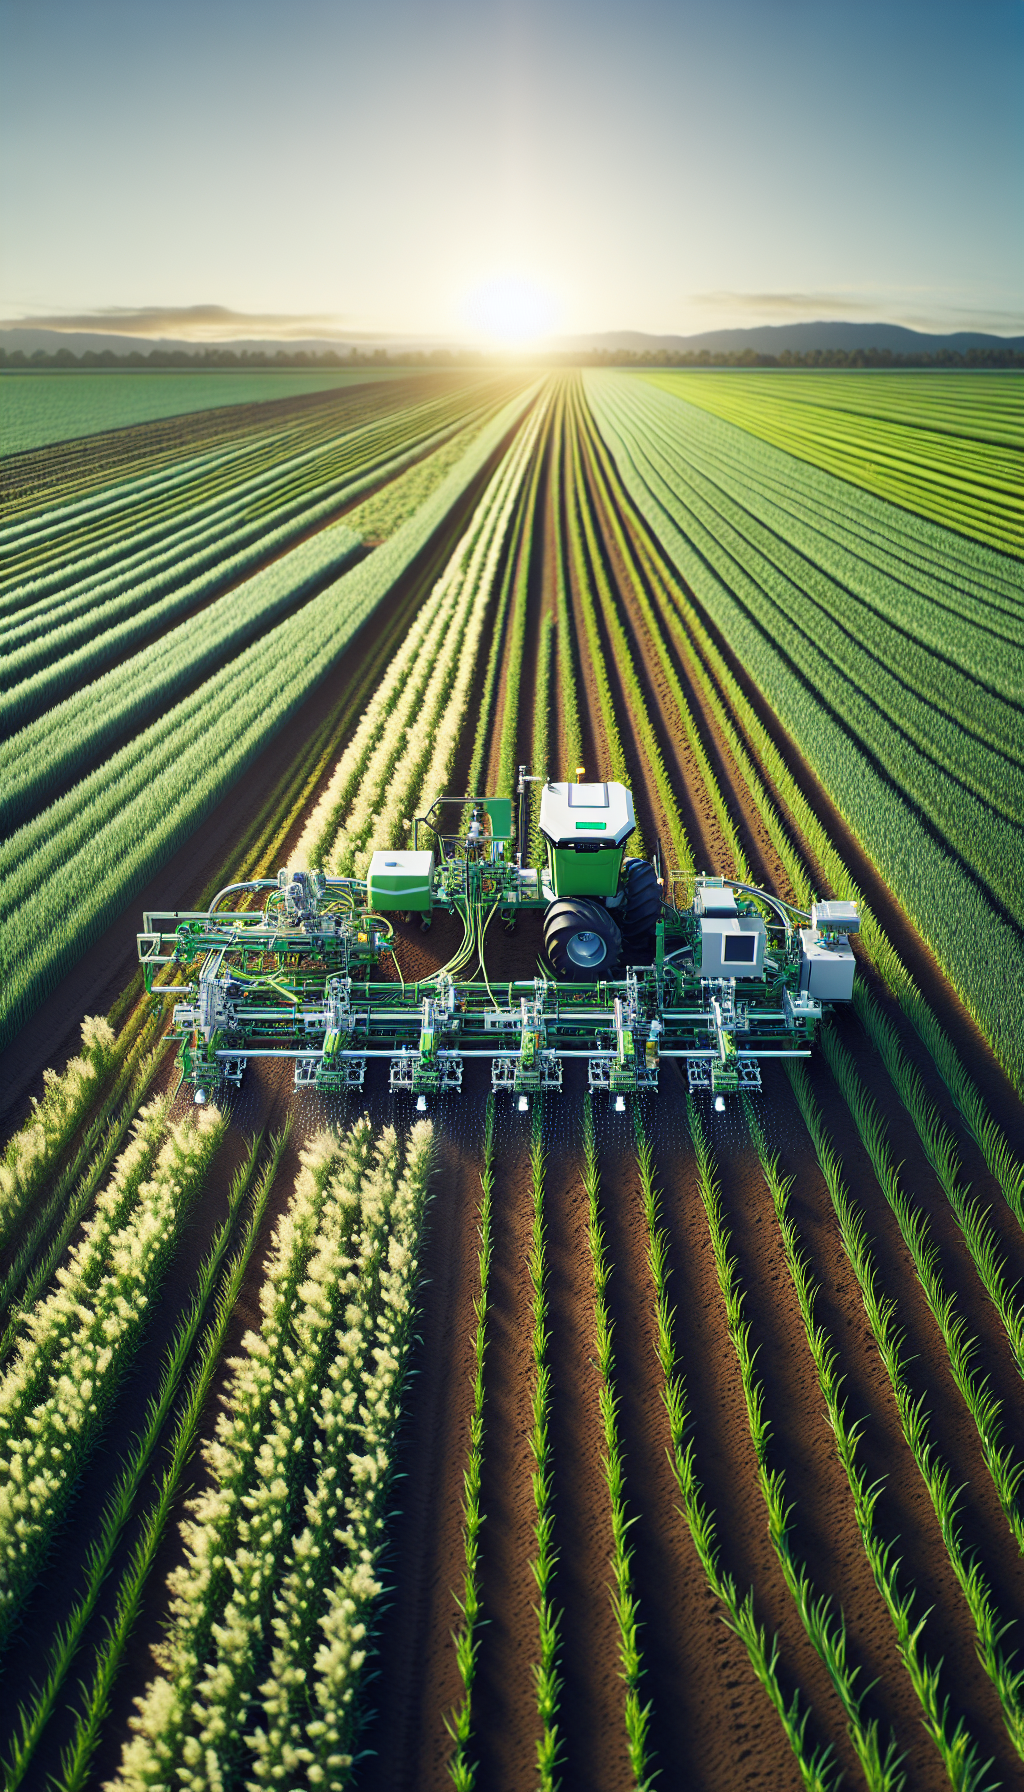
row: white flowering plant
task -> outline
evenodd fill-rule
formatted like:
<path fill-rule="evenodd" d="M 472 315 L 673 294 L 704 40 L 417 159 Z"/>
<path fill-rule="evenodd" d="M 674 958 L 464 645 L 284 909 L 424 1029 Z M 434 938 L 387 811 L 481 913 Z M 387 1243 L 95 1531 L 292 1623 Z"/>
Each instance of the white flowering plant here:
<path fill-rule="evenodd" d="M 76 1271 L 39 1318 L 40 1363 L 34 1364 L 31 1341 L 4 1381 L 10 1420 L 0 1457 L 0 1649 L 8 1642 L 17 1617 L 46 1557 L 141 1334 L 180 1227 L 227 1123 L 214 1106 L 166 1130 L 147 1179 L 141 1182 L 129 1212 L 104 1236 L 101 1265 L 91 1264 L 87 1239 Z M 112 1178 L 111 1206 L 98 1221 L 100 1234 L 128 1198 L 123 1191 L 132 1184 L 138 1136 L 121 1159 L 131 1159 L 122 1182 Z M 19 1398 L 19 1365 L 33 1386 L 32 1405 Z"/>
<path fill-rule="evenodd" d="M 114 1061 L 116 1049 L 115 1032 L 104 1017 L 85 1017 L 81 1026 L 82 1052 L 71 1058 L 62 1074 L 48 1068 L 44 1073 L 44 1092 L 41 1099 L 33 1099 L 31 1111 L 23 1126 L 9 1139 L 0 1167 L 0 1243 L 6 1242 L 25 1207 L 54 1166 L 59 1153 L 81 1123 L 101 1083 Z"/>

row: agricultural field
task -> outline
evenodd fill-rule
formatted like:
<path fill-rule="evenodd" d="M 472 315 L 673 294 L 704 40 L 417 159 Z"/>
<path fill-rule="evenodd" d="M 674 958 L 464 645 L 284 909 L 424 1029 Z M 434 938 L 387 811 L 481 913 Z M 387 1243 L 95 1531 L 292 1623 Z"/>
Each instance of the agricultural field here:
<path fill-rule="evenodd" d="M 478 371 L 198 400 L 185 415 L 111 419 L 6 455 L 0 516 L 0 1075 L 8 1143 L 0 1167 L 0 1743 L 6 1787 L 504 1789 L 1009 1788 L 1024 1778 L 1024 823 L 1022 482 L 1024 383 L 1018 376 Z M 180 1079 L 161 990 L 188 980 L 174 964 L 145 992 L 135 949 L 144 911 L 204 910 L 228 887 L 294 870 L 358 882 L 442 793 L 514 796 L 518 769 L 626 784 L 636 812 L 628 853 L 664 866 L 663 898 L 683 907 L 706 872 L 809 911 L 814 897 L 858 903 L 854 997 L 818 1022 L 811 1056 L 763 1063 L 762 1082 L 713 1102 L 666 1056 L 655 1089 L 614 1104 L 570 1053 L 561 1084 L 517 1105 L 467 1056 L 461 1088 L 415 1104 L 371 1058 L 362 1089 L 294 1087 L 291 1062 L 260 1056 L 198 1106 Z M 504 926 L 488 912 L 390 915 L 380 971 L 401 1001 L 450 972 L 478 985 L 551 976 L 539 913 Z M 531 787 L 523 868 L 544 866 L 539 782 Z"/>
<path fill-rule="evenodd" d="M 76 370 L 36 370 L 25 372 L 5 368 L 0 375 L 0 454 L 11 455 L 143 423 L 245 404 L 259 404 L 317 392 L 343 390 L 353 385 L 395 377 L 391 370 L 233 370 L 192 372 L 186 369 Z"/>

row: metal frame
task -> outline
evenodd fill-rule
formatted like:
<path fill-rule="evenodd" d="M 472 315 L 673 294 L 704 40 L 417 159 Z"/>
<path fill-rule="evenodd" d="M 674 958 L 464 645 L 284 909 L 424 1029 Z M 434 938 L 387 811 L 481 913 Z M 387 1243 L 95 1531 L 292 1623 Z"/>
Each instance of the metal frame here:
<path fill-rule="evenodd" d="M 518 1097 L 561 1089 L 565 1059 L 587 1059 L 589 1087 L 618 1099 L 657 1089 L 661 1059 L 685 1060 L 688 1088 L 717 1095 L 760 1087 L 760 1060 L 809 1056 L 821 1004 L 801 993 L 801 912 L 752 886 L 729 880 L 697 878 L 692 908 L 664 903 L 656 928 L 654 961 L 611 980 L 566 984 L 545 977 L 498 983 L 467 973 L 482 948 L 485 924 L 498 908 L 513 923 L 518 909 L 541 911 L 552 897 L 543 877 L 515 862 L 508 839 L 475 832 L 443 836 L 434 824 L 443 803 L 480 805 L 490 798 L 441 797 L 419 821 L 442 843 L 431 886 L 432 906 L 462 916 L 467 940 L 449 968 L 410 985 L 373 980 L 373 970 L 394 939 L 389 921 L 369 909 L 365 883 L 304 872 L 227 886 L 205 911 L 147 911 L 137 944 L 147 990 L 173 1004 L 181 1079 L 203 1092 L 239 1084 L 249 1059 L 266 1056 L 293 1058 L 296 1088 L 342 1093 L 363 1087 L 368 1059 L 388 1060 L 391 1091 L 417 1099 L 459 1091 L 466 1059 L 490 1059 L 492 1089 Z M 701 891 L 725 883 L 736 892 L 739 913 L 768 915 L 774 935 L 761 977 L 701 976 Z M 267 892 L 261 910 L 222 907 L 229 897 Z M 154 986 L 156 969 L 185 967 L 188 983 Z"/>

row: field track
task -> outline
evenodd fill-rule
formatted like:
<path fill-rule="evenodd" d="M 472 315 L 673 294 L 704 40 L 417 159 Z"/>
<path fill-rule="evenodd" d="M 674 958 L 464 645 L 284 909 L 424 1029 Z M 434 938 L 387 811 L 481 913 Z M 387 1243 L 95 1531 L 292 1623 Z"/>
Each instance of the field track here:
<path fill-rule="evenodd" d="M 647 1783 L 722 1788 L 864 1783 L 869 1725 L 894 1738 L 908 1788 L 956 1784 L 921 1716 L 948 1746 L 961 1719 L 979 1774 L 962 1785 L 1018 1784 L 1024 1743 L 1021 1690 L 1001 1668 L 1024 1650 L 1023 1505 L 1000 1500 L 990 1461 L 997 1437 L 1012 1474 L 1024 1462 L 1022 1224 L 888 975 L 861 950 L 862 983 L 950 1136 L 956 1170 L 944 1180 L 859 1010 L 835 1020 L 800 1089 L 777 1067 L 748 1109 L 694 1117 L 673 1068 L 639 1120 L 594 1109 L 597 1182 L 587 1187 L 582 1072 L 544 1106 L 542 1193 L 531 1162 L 529 1122 L 497 1114 L 480 1493 L 482 1606 L 468 1758 L 481 1788 L 514 1792 L 537 1783 L 536 1618 L 531 1244 L 538 1201 L 546 1229 L 555 1605 L 559 1623 L 558 1780 L 566 1792 L 611 1792 Z M 1019 1158 L 1024 1105 L 936 960 L 627 491 L 578 377 L 543 388 L 515 439 L 525 446 L 490 574 L 472 601 L 487 607 L 450 772 L 450 788 L 505 788 L 519 763 L 629 782 L 647 856 L 660 839 L 668 864 L 745 878 L 787 897 L 835 885 L 822 840 L 838 855 Z M 462 1100 L 439 1103 L 437 1168 L 386 1571 L 389 1588 L 354 1784 L 362 1792 L 449 1786 L 453 1743 L 447 1727 L 464 1692 L 452 1639 L 464 1567 L 464 1474 L 470 1430 L 486 1077 L 471 1067 Z M 327 676 L 0 1053 L 6 1130 L 20 1123 L 43 1072 L 74 1049 L 81 1014 L 110 1010 L 127 1030 L 144 1024 L 132 973 L 141 910 L 200 902 L 235 877 L 271 874 L 293 855 L 375 688 L 503 465 L 504 442 Z M 142 1412 L 251 1138 L 293 1122 L 224 1346 L 229 1357 L 254 1322 L 269 1233 L 294 1182 L 300 1146 L 327 1121 L 391 1113 L 382 1077 L 359 1104 L 291 1094 L 290 1071 L 253 1063 L 160 1291 L 146 1336 L 60 1545 L 34 1590 L 2 1687 L 9 1712 L 41 1682 L 49 1629 L 65 1612 L 136 1414 Z M 817 1319 L 837 1354 L 847 1424 L 863 1425 L 854 1453 L 864 1485 L 882 1484 L 871 1521 L 901 1598 L 909 1598 L 939 1693 L 926 1713 L 867 1552 L 819 1378 L 752 1120 L 791 1187 L 787 1203 Z M 663 1235 L 667 1326 L 689 1405 L 685 1436 L 724 1572 L 778 1647 L 777 1691 L 808 1714 L 802 1746 L 791 1746 L 682 1515 L 694 1511 L 664 1396 L 671 1380 L 659 1349 L 656 1229 Z M 623 1660 L 610 1591 L 615 1539 L 606 1463 L 610 1437 L 595 1344 L 595 1212 L 603 1225 L 611 1362 L 631 1558 L 624 1565 L 639 1621 L 638 1706 L 649 1706 L 639 1772 L 624 1718 Z M 86 1783 L 110 1778 L 166 1612 L 165 1576 L 179 1551 L 173 1523 L 158 1549 Z M 154 466 L 262 427 L 371 404 L 366 387 L 348 392 L 143 426 Z M 114 435 L 98 450 L 18 457 L 19 503 L 56 474 L 80 491 L 122 465 Z M 834 1145 L 843 1185 L 862 1220 L 873 1270 L 844 1249 L 836 1203 L 800 1108 L 809 1091 Z M 821 1599 L 843 1620 L 859 1744 L 807 1612 Z M 445 964 L 458 940 L 443 919 L 426 935 L 400 924 L 399 958 L 407 980 Z M 949 1341 L 958 1320 L 972 1352 L 966 1385 L 985 1383 L 1000 1408 L 984 1441 L 950 1370 Z M 73 1671 L 83 1678 L 155 1480 L 146 1479 Z M 532 975 L 541 936 L 528 920 L 487 947 L 491 976 Z M 972 1561 L 1004 1636 L 979 1660 L 979 1630 L 955 1567 Z M 956 1196 L 968 1184 L 999 1272 L 984 1283 L 965 1241 L 973 1220 Z M 55 1770 L 72 1725 L 66 1706 L 48 1725 L 30 1773 Z M 943 1531 L 927 1481 L 930 1461 L 965 1489 Z M 894 1306 L 895 1351 L 865 1305 L 865 1287 Z M 765 1499 L 772 1476 L 791 1517 L 770 1530 Z M 908 1448 L 906 1411 L 916 1401 L 926 1444 Z M 827 1747 L 833 1771 L 809 1782 L 808 1759 Z M 855 1090 L 874 1103 L 885 1137 L 872 1134 Z M 640 1139 L 651 1145 L 657 1202 L 645 1181 Z M 760 1399 L 770 1428 L 756 1441 L 750 1421 Z M 151 1088 L 175 1086 L 168 1055 Z"/>

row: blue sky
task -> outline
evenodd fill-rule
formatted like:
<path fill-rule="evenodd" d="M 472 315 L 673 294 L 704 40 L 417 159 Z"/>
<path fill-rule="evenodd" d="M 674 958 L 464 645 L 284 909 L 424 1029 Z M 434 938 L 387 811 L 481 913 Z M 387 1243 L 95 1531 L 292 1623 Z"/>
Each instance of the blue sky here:
<path fill-rule="evenodd" d="M 266 319 L 332 319 L 340 329 L 453 334 L 626 329 L 678 332 L 816 317 L 884 318 L 928 329 L 1024 330 L 1024 0 L 919 4 L 917 0 L 714 0 L 714 4 L 537 0 L 173 0 L 0 0 L 0 318 L 215 304 L 260 318 L 259 335 L 287 328 Z"/>

